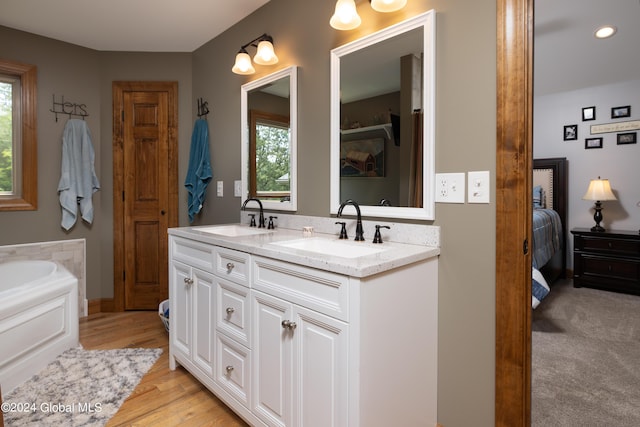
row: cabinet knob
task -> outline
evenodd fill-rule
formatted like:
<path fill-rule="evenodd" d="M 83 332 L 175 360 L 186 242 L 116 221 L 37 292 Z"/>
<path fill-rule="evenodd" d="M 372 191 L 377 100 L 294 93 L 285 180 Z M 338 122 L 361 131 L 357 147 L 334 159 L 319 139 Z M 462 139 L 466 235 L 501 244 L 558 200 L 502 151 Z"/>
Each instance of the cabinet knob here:
<path fill-rule="evenodd" d="M 227 365 L 225 369 L 227 373 L 227 374 L 231 374 L 231 373 L 234 369 L 234 367 L 230 365 L 228 365 L 228 367 Z"/>
<path fill-rule="evenodd" d="M 230 315 L 234 313 L 235 309 L 232 307 L 227 307 L 226 310 L 227 315 Z"/>
<path fill-rule="evenodd" d="M 226 267 L 228 271 L 229 272 L 233 270 L 235 266 L 233 263 L 229 262 L 226 265 Z"/>
<path fill-rule="evenodd" d="M 184 282 L 186 285 L 190 285 L 193 284 L 193 279 L 186 277 L 184 278 Z"/>
<path fill-rule="evenodd" d="M 282 327 L 286 329 L 293 330 L 297 327 L 296 323 L 288 320 L 283 320 L 281 323 Z"/>

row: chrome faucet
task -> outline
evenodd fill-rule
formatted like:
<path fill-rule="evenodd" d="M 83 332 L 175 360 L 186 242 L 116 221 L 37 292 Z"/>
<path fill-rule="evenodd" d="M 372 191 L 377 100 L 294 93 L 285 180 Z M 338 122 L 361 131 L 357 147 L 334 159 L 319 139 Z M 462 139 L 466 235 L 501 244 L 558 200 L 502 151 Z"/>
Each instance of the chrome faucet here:
<path fill-rule="evenodd" d="M 265 221 L 263 209 L 263 206 L 260 200 L 256 198 L 249 198 L 244 201 L 244 202 L 241 208 L 241 210 L 245 210 L 245 208 L 248 202 L 252 201 L 256 201 L 259 205 L 259 209 L 260 209 L 259 213 L 258 228 L 265 228 Z"/>
<path fill-rule="evenodd" d="M 353 205 L 356 210 L 357 214 L 356 235 L 354 241 L 364 241 L 363 233 L 363 229 L 361 217 L 361 212 L 358 203 L 351 199 L 349 199 L 343 202 L 342 202 L 338 210 L 337 217 L 342 217 L 342 212 L 345 206 L 350 204 Z"/>

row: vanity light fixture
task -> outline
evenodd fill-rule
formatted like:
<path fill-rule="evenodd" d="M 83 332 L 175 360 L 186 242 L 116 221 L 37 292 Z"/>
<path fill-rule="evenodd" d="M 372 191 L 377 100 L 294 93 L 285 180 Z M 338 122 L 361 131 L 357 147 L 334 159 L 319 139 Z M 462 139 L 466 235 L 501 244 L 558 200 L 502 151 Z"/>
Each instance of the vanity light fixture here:
<path fill-rule="evenodd" d="M 371 0 L 371 7 L 375 10 L 379 12 L 383 12 L 388 13 L 397 11 L 403 8 L 406 4 L 408 0 Z"/>
<path fill-rule="evenodd" d="M 330 20 L 330 25 L 334 28 L 340 30 L 349 30 L 357 28 L 361 23 L 361 19 L 357 12 L 355 2 L 354 0 L 337 0 L 334 14 Z"/>
<path fill-rule="evenodd" d="M 614 26 L 610 25 L 600 26 L 594 33 L 594 36 L 598 39 L 604 39 L 609 38 L 616 34 L 617 30 L 618 29 Z"/>
<path fill-rule="evenodd" d="M 334 15 L 331 17 L 330 22 L 331 27 L 340 30 L 349 30 L 357 28 L 361 23 L 361 19 L 357 12 L 355 0 L 337 0 Z M 408 0 L 369 0 L 370 5 L 375 11 L 388 13 L 397 11 L 403 8 L 406 4 Z"/>
<path fill-rule="evenodd" d="M 246 49 L 250 46 L 256 47 L 256 54 L 253 59 L 253 62 L 260 65 L 272 65 L 278 63 L 278 58 L 273 47 L 273 38 L 265 33 L 242 46 L 236 56 L 235 63 L 231 70 L 236 74 L 247 75 L 255 73 L 252 61 Z"/>

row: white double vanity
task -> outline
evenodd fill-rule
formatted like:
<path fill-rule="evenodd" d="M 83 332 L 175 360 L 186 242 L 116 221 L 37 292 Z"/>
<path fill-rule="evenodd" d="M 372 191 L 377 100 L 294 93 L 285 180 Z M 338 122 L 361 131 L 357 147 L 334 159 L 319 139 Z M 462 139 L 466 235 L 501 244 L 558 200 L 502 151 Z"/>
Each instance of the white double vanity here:
<path fill-rule="evenodd" d="M 238 224 L 170 229 L 170 368 L 175 369 L 178 362 L 251 425 L 262 426 L 436 426 L 437 386 L 438 228 L 419 225 L 383 223 L 392 227 L 383 234 L 383 244 L 372 244 L 373 223 L 365 222 L 366 242 L 353 242 L 353 229 L 349 240 L 339 240 L 334 218 L 305 218 L 315 222 L 315 233 L 305 233 L 295 223 L 272 230 Z"/>

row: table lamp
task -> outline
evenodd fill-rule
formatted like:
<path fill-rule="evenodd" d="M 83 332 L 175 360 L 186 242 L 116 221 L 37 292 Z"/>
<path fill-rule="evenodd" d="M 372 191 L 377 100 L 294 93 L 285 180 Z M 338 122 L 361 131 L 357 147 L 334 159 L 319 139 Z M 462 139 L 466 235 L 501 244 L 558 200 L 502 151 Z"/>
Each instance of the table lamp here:
<path fill-rule="evenodd" d="M 582 198 L 584 200 L 588 200 L 595 201 L 595 209 L 594 218 L 596 225 L 590 229 L 592 231 L 599 232 L 603 232 L 606 230 L 599 224 L 603 219 L 601 201 L 617 200 L 611 189 L 608 179 L 601 179 L 599 176 L 598 179 L 591 180 L 586 193 Z"/>

